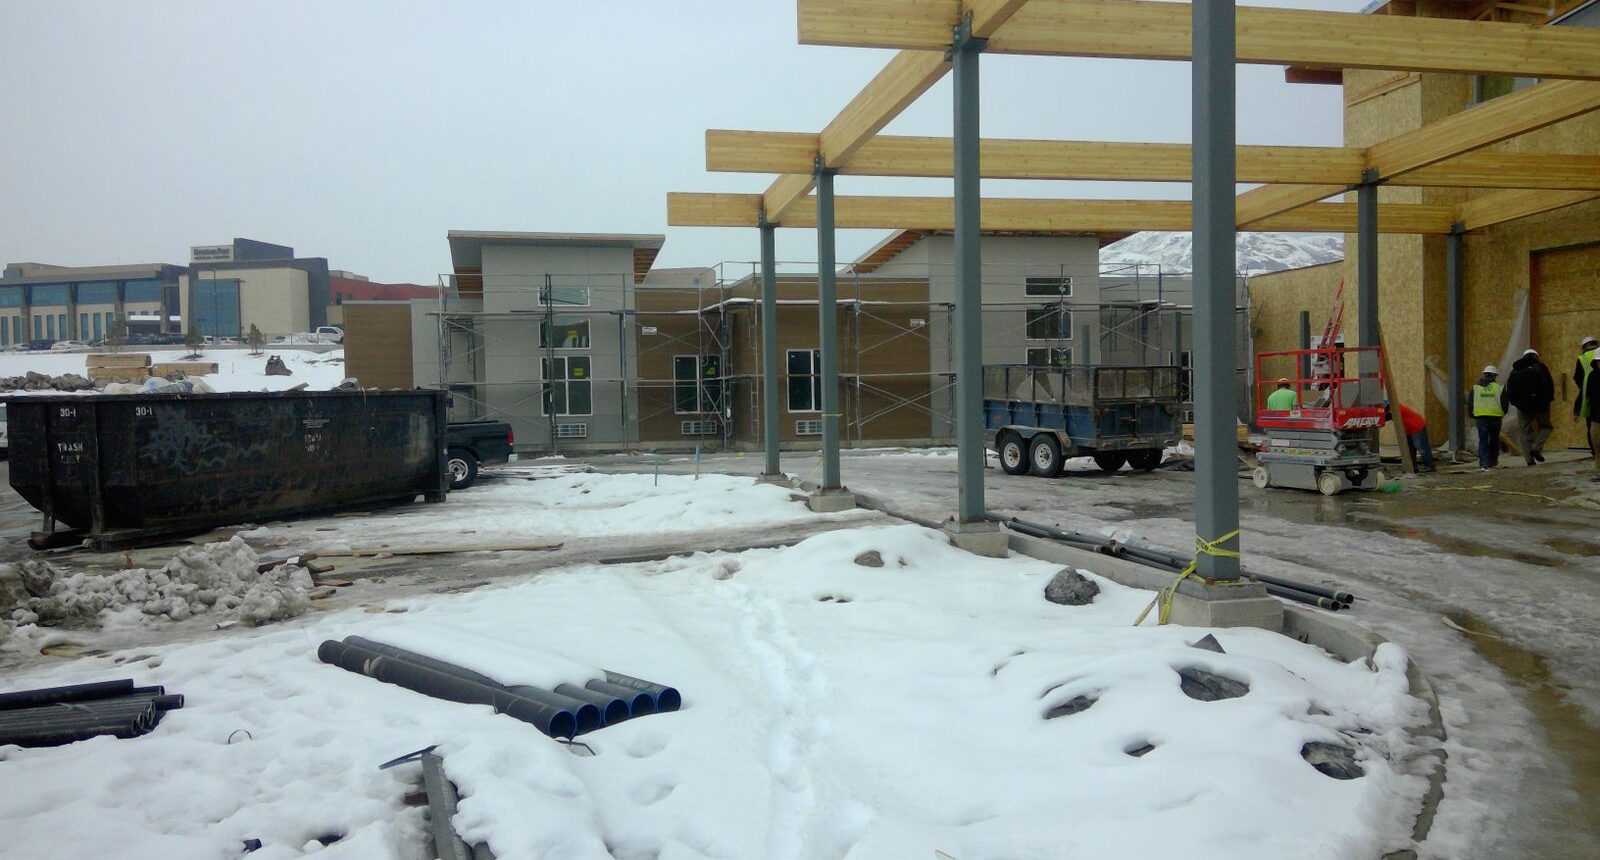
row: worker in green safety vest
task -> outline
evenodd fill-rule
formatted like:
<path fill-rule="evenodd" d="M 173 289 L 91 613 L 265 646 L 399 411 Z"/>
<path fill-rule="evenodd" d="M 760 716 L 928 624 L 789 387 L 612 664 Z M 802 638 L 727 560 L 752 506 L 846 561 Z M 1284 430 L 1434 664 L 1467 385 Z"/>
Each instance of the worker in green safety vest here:
<path fill-rule="evenodd" d="M 1592 370 L 1592 360 L 1600 349 L 1600 339 L 1591 336 L 1581 339 L 1580 352 L 1574 369 L 1573 378 L 1578 392 L 1574 402 L 1573 414 L 1582 424 L 1594 411 L 1595 404 L 1590 403 L 1585 395 L 1587 381 Z"/>
<path fill-rule="evenodd" d="M 1498 465 L 1501 426 L 1508 406 L 1507 397 L 1503 385 L 1497 381 L 1498 371 L 1494 365 L 1487 365 L 1472 390 L 1471 407 L 1476 426 L 1478 438 L 1477 447 L 1480 471 L 1485 472 Z"/>
<path fill-rule="evenodd" d="M 1277 382 L 1277 388 L 1267 396 L 1266 408 L 1270 410 L 1289 411 L 1296 409 L 1298 402 L 1298 397 L 1287 378 L 1279 378 Z"/>

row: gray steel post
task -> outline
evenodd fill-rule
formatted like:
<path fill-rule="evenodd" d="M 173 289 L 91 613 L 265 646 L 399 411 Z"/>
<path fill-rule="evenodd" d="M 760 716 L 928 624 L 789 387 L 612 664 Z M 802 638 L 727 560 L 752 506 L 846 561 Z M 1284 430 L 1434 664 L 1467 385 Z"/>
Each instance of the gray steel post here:
<path fill-rule="evenodd" d="M 834 230 L 833 171 L 825 166 L 819 156 L 814 169 L 816 188 L 816 221 L 818 256 L 818 293 L 821 409 L 821 427 L 822 491 L 841 488 L 839 457 L 839 427 L 840 411 L 838 377 L 835 239 Z"/>
<path fill-rule="evenodd" d="M 981 234 L 979 152 L 979 62 L 983 41 L 970 37 L 967 21 L 959 25 L 950 53 L 953 86 L 954 234 L 956 366 L 956 419 L 958 491 L 956 523 L 985 522 L 984 474 L 985 454 L 982 390 L 982 335 Z"/>
<path fill-rule="evenodd" d="M 1465 443 L 1464 423 L 1465 417 L 1464 395 L 1463 316 L 1462 290 L 1463 282 L 1463 224 L 1456 222 L 1447 238 L 1446 276 L 1447 338 L 1447 368 L 1449 443 L 1454 456 L 1459 457 Z"/>
<path fill-rule="evenodd" d="M 1298 315 L 1299 338 L 1298 336 L 1299 349 L 1305 350 L 1310 348 L 1310 312 L 1306 310 L 1301 310 Z M 1298 376 L 1302 379 L 1308 379 L 1311 375 L 1311 355 L 1301 355 L 1297 370 Z"/>
<path fill-rule="evenodd" d="M 1378 225 L 1378 187 L 1374 171 L 1369 169 L 1363 173 L 1363 182 L 1357 186 L 1358 280 L 1358 346 L 1375 347 L 1380 345 L 1379 324 L 1380 303 L 1378 290 L 1379 276 Z M 1376 354 L 1362 352 L 1357 364 L 1362 378 L 1360 388 L 1362 403 L 1371 403 L 1383 398 L 1383 393 L 1370 381 L 1379 370 L 1379 362 Z"/>
<path fill-rule="evenodd" d="M 1239 550 L 1239 519 L 1236 426 L 1237 419 L 1235 298 L 1236 294 L 1235 157 L 1236 126 L 1235 5 L 1233 0 L 1195 0 L 1192 7 L 1193 200 L 1194 310 L 1195 513 L 1197 538 L 1224 550 Z M 1197 572 L 1206 579 L 1232 580 L 1240 577 L 1240 559 L 1200 551 L 1197 555 Z"/>
<path fill-rule="evenodd" d="M 765 459 L 763 477 L 776 477 L 781 475 L 779 445 L 777 310 L 775 264 L 775 225 L 766 222 L 764 216 L 759 227 L 760 239 L 762 389 L 762 424 Z"/>

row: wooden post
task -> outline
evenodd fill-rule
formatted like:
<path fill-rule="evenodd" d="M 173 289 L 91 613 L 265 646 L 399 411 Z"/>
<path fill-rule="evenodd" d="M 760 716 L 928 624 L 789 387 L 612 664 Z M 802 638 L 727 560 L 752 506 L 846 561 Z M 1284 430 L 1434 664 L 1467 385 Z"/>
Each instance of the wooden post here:
<path fill-rule="evenodd" d="M 1387 400 L 1391 404 L 1392 424 L 1400 450 L 1402 461 L 1407 472 L 1413 474 L 1417 474 L 1417 467 L 1405 433 L 1399 410 L 1400 402 L 1397 395 L 1394 380 L 1391 373 L 1387 350 L 1380 331 L 1379 339 L 1381 368 Z"/>

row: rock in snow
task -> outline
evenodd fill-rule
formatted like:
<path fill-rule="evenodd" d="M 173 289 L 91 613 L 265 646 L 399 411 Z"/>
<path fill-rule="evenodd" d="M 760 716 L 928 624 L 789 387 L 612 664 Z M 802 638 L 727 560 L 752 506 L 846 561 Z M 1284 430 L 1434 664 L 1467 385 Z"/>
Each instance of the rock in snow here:
<path fill-rule="evenodd" d="M 1355 759 L 1354 751 L 1344 745 L 1322 742 L 1307 742 L 1301 749 L 1301 756 L 1318 771 L 1332 778 L 1343 780 L 1355 779 L 1365 775 L 1364 770 Z"/>
<path fill-rule="evenodd" d="M 860 554 L 853 559 L 854 564 L 867 567 L 880 568 L 885 565 L 880 552 L 876 550 L 872 550 Z"/>
<path fill-rule="evenodd" d="M 1100 590 L 1098 585 L 1072 568 L 1068 567 L 1061 570 L 1048 582 L 1044 590 L 1045 599 L 1053 603 L 1072 606 L 1082 606 L 1091 603 Z"/>
<path fill-rule="evenodd" d="M 1191 666 L 1179 670 L 1181 691 L 1195 700 L 1208 702 L 1241 697 L 1249 692 L 1249 684 L 1195 667 Z"/>
<path fill-rule="evenodd" d="M 50 625 L 91 625 L 103 620 L 103 613 L 122 613 L 133 609 L 143 615 L 178 621 L 203 613 L 220 610 L 252 625 L 298 616 L 309 607 L 307 593 L 313 584 L 309 573 L 302 567 L 283 565 L 264 573 L 257 573 L 257 554 L 239 537 L 229 541 L 185 547 L 161 569 L 134 568 L 105 575 L 78 572 L 65 576 L 44 561 L 32 560 L 0 567 L 0 581 L 19 584 L 25 597 L 0 606 L 15 622 Z M 15 596 L 16 587 L 5 589 L 6 596 Z"/>

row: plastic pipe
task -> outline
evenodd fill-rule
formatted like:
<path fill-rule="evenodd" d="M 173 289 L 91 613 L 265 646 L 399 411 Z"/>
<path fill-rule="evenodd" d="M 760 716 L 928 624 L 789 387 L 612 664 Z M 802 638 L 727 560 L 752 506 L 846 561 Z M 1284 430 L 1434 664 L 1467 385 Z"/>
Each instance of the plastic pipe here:
<path fill-rule="evenodd" d="M 585 687 L 591 691 L 620 698 L 628 702 L 630 715 L 635 717 L 651 714 L 657 712 L 657 704 L 655 699 L 646 692 L 619 685 L 609 683 L 604 681 L 594 680 L 586 683 Z"/>
<path fill-rule="evenodd" d="M 79 702 L 125 695 L 135 690 L 133 679 L 123 679 L 118 681 L 95 682 L 83 684 L 0 693 L 0 710 L 6 710 L 62 702 Z"/>
<path fill-rule="evenodd" d="M 682 701 L 680 692 L 672 687 L 606 670 L 605 675 L 605 682 L 614 685 L 644 692 L 650 695 L 657 711 L 667 712 L 679 710 Z"/>
<path fill-rule="evenodd" d="M 602 716 L 602 725 L 610 725 L 627 720 L 633 714 L 629 700 L 612 695 L 594 691 L 568 684 L 561 684 L 554 689 L 554 693 L 591 704 L 600 709 Z"/>

